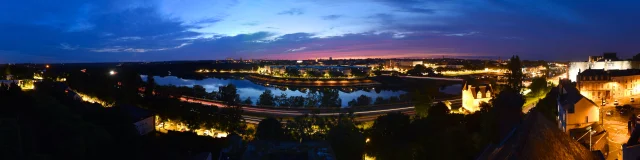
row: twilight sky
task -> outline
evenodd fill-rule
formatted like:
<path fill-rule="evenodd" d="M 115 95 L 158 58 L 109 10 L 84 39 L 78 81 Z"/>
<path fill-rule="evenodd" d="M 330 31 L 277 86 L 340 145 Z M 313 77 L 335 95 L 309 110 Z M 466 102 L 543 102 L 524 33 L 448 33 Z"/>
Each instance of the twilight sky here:
<path fill-rule="evenodd" d="M 421 57 L 498 58 L 517 54 L 524 59 L 565 60 L 586 60 L 588 55 L 598 55 L 604 52 L 618 52 L 619 57 L 628 58 L 640 52 L 640 1 L 573 1 L 541 0 L 487 1 L 469 0 L 451 1 L 437 0 L 429 1 L 407 0 L 231 0 L 19 0 L 1 0 L 0 5 L 0 63 L 41 62 L 96 62 L 186 60 L 240 58 L 285 59 L 340 58 L 361 58 L 372 57 L 390 58 Z"/>

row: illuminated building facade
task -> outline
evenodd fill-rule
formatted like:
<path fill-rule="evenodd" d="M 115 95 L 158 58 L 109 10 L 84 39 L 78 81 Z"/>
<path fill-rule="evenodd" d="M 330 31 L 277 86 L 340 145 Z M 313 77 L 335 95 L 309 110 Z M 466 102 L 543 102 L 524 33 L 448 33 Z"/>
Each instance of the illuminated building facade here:
<path fill-rule="evenodd" d="M 573 82 L 577 81 L 578 72 L 590 69 L 616 70 L 640 69 L 640 61 L 620 61 L 617 57 L 615 53 L 606 53 L 602 56 L 589 56 L 589 61 L 583 62 L 570 62 L 569 66 L 568 75 L 569 79 Z"/>
<path fill-rule="evenodd" d="M 579 93 L 575 86 L 569 82 L 561 82 L 558 86 L 559 92 L 557 100 L 558 102 L 558 127 L 567 134 L 570 130 L 576 128 L 582 128 L 592 124 L 600 121 L 600 109 L 596 103 L 584 96 Z"/>
<path fill-rule="evenodd" d="M 577 74 L 577 87 L 582 95 L 583 95 L 589 99 L 600 102 L 603 100 L 610 102 L 613 100 L 619 100 L 625 97 L 636 95 L 640 94 L 640 69 L 615 70 L 593 69 L 588 69 Z"/>
<path fill-rule="evenodd" d="M 492 97 L 492 89 L 490 84 L 477 86 L 469 85 L 465 84 L 465 85 L 462 90 L 462 107 L 471 112 L 474 112 L 480 110 L 479 106 L 483 102 L 484 102 L 488 103 L 489 101 Z"/>

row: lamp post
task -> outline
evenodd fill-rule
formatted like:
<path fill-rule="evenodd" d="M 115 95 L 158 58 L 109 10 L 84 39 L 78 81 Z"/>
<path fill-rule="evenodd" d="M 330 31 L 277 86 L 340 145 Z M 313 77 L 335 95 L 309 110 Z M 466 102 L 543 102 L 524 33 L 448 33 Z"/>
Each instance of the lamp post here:
<path fill-rule="evenodd" d="M 587 128 L 589 136 L 589 150 L 592 151 L 592 127 L 591 126 L 587 127 Z"/>
<path fill-rule="evenodd" d="M 604 112 L 604 107 L 606 104 L 606 102 L 604 98 L 602 98 L 602 101 L 601 106 L 602 106 L 600 110 L 600 124 L 604 124 L 604 118 L 603 116 L 605 115 L 601 114 Z"/>

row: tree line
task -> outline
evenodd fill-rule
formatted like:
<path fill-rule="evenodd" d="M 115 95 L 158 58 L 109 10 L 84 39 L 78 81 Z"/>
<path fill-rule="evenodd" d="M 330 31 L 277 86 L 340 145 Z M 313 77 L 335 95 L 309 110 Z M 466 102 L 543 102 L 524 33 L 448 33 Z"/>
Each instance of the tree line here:
<path fill-rule="evenodd" d="M 313 91 L 308 92 L 306 96 L 289 96 L 285 93 L 281 93 L 280 95 L 274 95 L 271 90 L 265 90 L 258 98 L 255 105 L 264 106 L 293 107 L 309 108 L 318 107 L 342 107 L 342 100 L 339 96 L 338 90 L 325 88 L 317 92 Z M 405 94 L 398 96 L 392 96 L 386 99 L 382 97 L 377 97 L 374 102 L 372 98 L 365 95 L 362 95 L 348 102 L 348 107 L 354 107 L 376 105 L 388 104 L 397 103 L 408 101 L 408 96 Z M 248 98 L 242 102 L 246 104 L 251 104 L 252 101 Z"/>

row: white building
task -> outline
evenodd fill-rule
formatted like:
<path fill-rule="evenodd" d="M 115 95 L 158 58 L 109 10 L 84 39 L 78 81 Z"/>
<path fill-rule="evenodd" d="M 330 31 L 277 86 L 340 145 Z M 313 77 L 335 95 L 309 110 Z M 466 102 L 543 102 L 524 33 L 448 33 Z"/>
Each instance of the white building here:
<path fill-rule="evenodd" d="M 621 60 L 617 57 L 616 53 L 605 53 L 601 56 L 589 56 L 588 61 L 584 62 L 570 62 L 568 72 L 568 78 L 573 82 L 577 81 L 577 76 L 579 72 L 584 71 L 588 69 L 595 69 L 614 70 L 639 69 L 640 69 L 640 62 L 632 61 L 625 61 Z"/>
<path fill-rule="evenodd" d="M 637 69 L 640 69 L 640 62 L 632 61 L 610 61 L 606 60 L 608 61 L 586 62 L 572 62 L 569 64 L 568 77 L 572 82 L 578 81 L 577 80 L 577 76 L 579 72 L 584 71 L 588 69 L 594 69 L 615 70 Z"/>
<path fill-rule="evenodd" d="M 490 99 L 491 101 L 492 95 L 492 89 L 490 84 L 477 86 L 469 85 L 465 84 L 462 90 L 462 107 L 471 112 L 474 112 L 480 110 L 479 106 L 483 102 L 488 103 Z"/>

